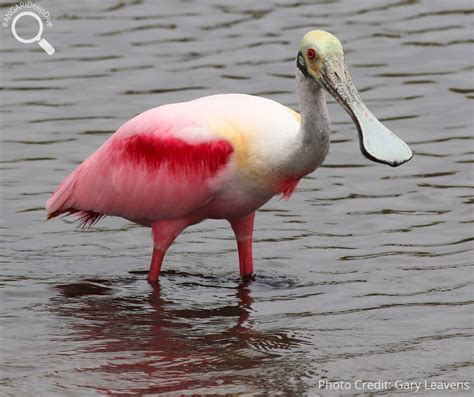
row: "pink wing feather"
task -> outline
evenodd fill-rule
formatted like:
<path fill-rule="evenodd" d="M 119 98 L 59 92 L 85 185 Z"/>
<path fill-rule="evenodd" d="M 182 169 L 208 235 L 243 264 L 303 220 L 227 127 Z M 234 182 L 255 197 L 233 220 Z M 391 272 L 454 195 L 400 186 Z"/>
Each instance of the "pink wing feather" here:
<path fill-rule="evenodd" d="M 105 215 L 114 215 L 133 220 L 172 219 L 186 215 L 210 201 L 213 195 L 208 183 L 227 165 L 233 152 L 233 146 L 226 140 L 208 135 L 205 140 L 193 141 L 183 139 L 183 130 L 190 131 L 201 129 L 199 125 L 195 125 L 176 104 L 150 110 L 139 115 L 125 124 L 106 142 L 71 173 L 59 186 L 47 203 L 48 219 L 63 214 L 73 214 L 79 218 L 83 225 L 93 224 Z"/>

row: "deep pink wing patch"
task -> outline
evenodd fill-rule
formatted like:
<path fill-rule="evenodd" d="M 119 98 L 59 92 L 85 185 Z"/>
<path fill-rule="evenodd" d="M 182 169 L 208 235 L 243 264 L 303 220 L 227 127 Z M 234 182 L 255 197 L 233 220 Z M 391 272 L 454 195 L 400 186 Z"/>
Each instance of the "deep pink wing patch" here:
<path fill-rule="evenodd" d="M 47 203 L 48 219 L 65 213 L 77 216 L 83 225 L 92 224 L 104 215 L 115 215 L 134 220 L 170 219 L 186 215 L 208 202 L 212 197 L 208 182 L 228 163 L 233 152 L 232 144 L 223 139 L 213 139 L 202 142 L 190 143 L 169 134 L 145 133 L 137 133 L 124 136 L 114 135 L 98 150 L 82 163 L 58 188 Z"/>
<path fill-rule="evenodd" d="M 215 174 L 228 160 L 233 151 L 233 148 L 230 143 L 224 140 L 218 140 L 196 143 L 190 143 L 168 136 L 163 137 L 149 134 L 151 135 L 136 135 L 126 139 L 115 140 L 111 142 L 111 151 L 112 149 L 120 162 L 129 162 L 135 166 L 140 167 L 152 172 L 155 172 L 164 166 L 170 174 L 177 175 L 186 175 L 205 174 L 211 176 Z"/>

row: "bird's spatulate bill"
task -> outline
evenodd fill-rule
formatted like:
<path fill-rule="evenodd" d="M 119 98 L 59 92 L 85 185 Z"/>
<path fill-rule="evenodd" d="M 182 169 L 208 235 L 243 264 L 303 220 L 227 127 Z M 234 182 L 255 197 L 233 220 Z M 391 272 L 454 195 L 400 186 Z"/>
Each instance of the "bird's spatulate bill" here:
<path fill-rule="evenodd" d="M 327 62 L 322 74 L 324 87 L 332 94 L 339 103 L 350 115 L 357 127 L 359 133 L 360 147 L 364 156 L 373 161 L 387 164 L 394 167 L 398 166 L 411 159 L 413 154 L 408 145 L 383 125 L 367 108 L 362 101 L 352 81 L 346 66 L 343 64 L 332 64 Z"/>
<path fill-rule="evenodd" d="M 398 166 L 411 159 L 412 152 L 408 145 L 388 129 L 365 107 L 363 103 L 359 103 L 353 107 L 353 111 L 358 130 L 361 150 L 364 155 L 371 160 L 387 164 L 394 167 Z"/>

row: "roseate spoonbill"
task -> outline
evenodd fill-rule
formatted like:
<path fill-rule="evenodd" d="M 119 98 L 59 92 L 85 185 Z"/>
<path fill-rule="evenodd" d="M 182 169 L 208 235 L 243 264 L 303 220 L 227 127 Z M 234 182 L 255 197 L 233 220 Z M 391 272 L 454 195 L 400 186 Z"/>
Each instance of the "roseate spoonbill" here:
<path fill-rule="evenodd" d="M 234 94 L 208 96 L 187 102 L 164 105 L 144 112 L 124 124 L 95 152 L 74 170 L 58 187 L 46 204 L 48 219 L 63 214 L 74 215 L 86 226 L 90 226 L 106 215 L 122 217 L 139 224 L 152 227 L 153 251 L 148 277 L 150 283 L 158 280 L 164 255 L 177 236 L 187 227 L 208 218 L 228 220 L 236 236 L 241 277 L 253 274 L 252 239 L 255 211 L 277 193 L 287 198 L 292 194 L 301 178 L 318 168 L 328 153 L 330 137 L 330 125 L 326 103 L 325 91 L 329 92 L 350 115 L 358 129 L 361 152 L 371 160 L 396 167 L 412 158 L 411 148 L 381 124 L 365 106 L 353 84 L 344 59 L 343 49 L 338 39 L 328 32 L 315 30 L 304 35 L 296 58 L 296 78 L 301 115 L 275 101 L 250 95 Z"/>

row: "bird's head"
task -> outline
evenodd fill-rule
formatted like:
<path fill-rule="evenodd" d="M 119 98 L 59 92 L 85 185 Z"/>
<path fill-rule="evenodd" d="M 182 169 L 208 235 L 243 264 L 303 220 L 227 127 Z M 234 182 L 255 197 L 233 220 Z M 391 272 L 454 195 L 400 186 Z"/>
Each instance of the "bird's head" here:
<path fill-rule="evenodd" d="M 315 30 L 305 34 L 301 42 L 296 61 L 298 70 L 302 73 L 302 78 L 312 80 L 319 86 L 327 90 L 350 115 L 357 127 L 359 133 L 360 147 L 362 152 L 368 159 L 395 167 L 411 159 L 412 153 L 408 145 L 395 135 L 378 121 L 374 115 L 368 110 L 362 101 L 353 83 L 345 62 L 343 48 L 339 40 L 331 34 L 325 31 Z"/>

